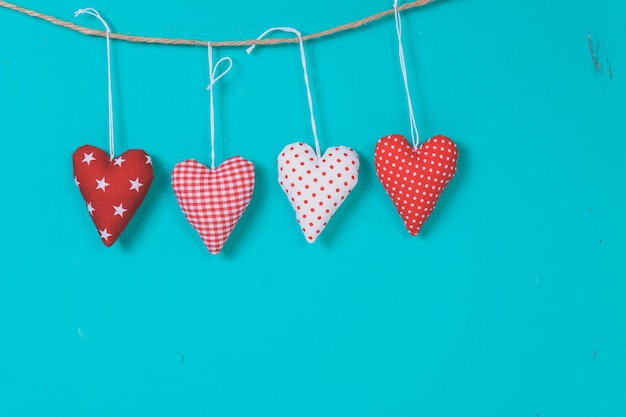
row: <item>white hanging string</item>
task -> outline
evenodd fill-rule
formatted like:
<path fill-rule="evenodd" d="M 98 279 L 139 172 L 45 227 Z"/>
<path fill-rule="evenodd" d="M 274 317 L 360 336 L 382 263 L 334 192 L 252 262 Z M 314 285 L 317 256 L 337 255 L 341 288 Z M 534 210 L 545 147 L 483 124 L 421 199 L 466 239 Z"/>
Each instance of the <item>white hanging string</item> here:
<path fill-rule="evenodd" d="M 300 52 L 304 75 L 304 80 L 307 92 L 307 96 L 310 113 L 311 125 L 318 157 L 321 157 L 320 147 L 317 132 L 313 108 L 312 98 L 311 93 L 308 75 L 306 60 L 302 35 L 298 30 L 288 27 L 278 27 L 274 28 L 271 28 L 267 30 L 256 39 L 260 40 L 272 31 L 282 31 L 295 34 L 299 40 Z M 245 51 L 250 54 L 256 45 L 252 45 Z"/>
<path fill-rule="evenodd" d="M 95 9 L 91 8 L 77 10 L 74 15 L 76 17 L 82 14 L 87 14 L 96 17 L 104 26 L 106 30 L 107 65 L 108 95 L 109 128 L 109 151 L 111 160 L 115 158 L 114 141 L 114 133 L 113 110 L 112 90 L 111 73 L 111 64 L 110 41 L 110 29 L 107 23 Z"/>
<path fill-rule="evenodd" d="M 213 88 L 216 82 L 219 80 L 231 70 L 232 66 L 232 59 L 228 57 L 221 58 L 213 67 L 213 59 L 211 42 L 208 42 L 208 50 L 209 84 L 206 89 L 209 90 L 209 108 L 210 128 L 211 150 L 211 169 L 215 169 L 215 133 L 214 110 L 214 99 Z M 219 75 L 216 75 L 219 67 L 222 62 L 228 62 L 228 67 L 223 70 Z"/>
<path fill-rule="evenodd" d="M 398 38 L 398 47 L 400 64 L 406 92 L 408 105 L 410 124 L 410 130 L 412 141 L 414 148 L 417 148 L 419 144 L 419 134 L 416 123 L 412 102 L 409 89 L 407 73 L 402 42 L 402 25 L 398 5 L 398 0 L 394 0 L 394 12 L 397 36 Z"/>

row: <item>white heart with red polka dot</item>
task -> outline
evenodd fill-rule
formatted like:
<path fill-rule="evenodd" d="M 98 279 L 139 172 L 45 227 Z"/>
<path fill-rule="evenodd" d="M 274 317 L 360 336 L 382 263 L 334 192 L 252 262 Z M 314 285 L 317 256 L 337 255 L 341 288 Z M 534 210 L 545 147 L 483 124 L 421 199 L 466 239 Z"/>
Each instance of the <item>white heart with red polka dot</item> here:
<path fill-rule="evenodd" d="M 329 147 L 320 158 L 309 145 L 302 143 L 292 143 L 284 147 L 278 157 L 278 180 L 292 206 L 296 213 L 298 223 L 307 241 L 312 244 L 322 232 L 333 215 L 358 182 L 359 160 L 358 154 L 352 149 L 344 146 Z"/>

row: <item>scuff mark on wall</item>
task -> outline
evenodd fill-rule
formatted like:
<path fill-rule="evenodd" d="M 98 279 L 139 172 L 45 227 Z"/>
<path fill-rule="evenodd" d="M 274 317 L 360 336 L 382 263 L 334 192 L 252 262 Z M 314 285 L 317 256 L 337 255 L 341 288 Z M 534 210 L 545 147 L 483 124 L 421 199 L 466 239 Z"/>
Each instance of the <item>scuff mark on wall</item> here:
<path fill-rule="evenodd" d="M 593 38 L 589 30 L 587 36 L 589 52 L 590 52 L 595 76 L 597 77 L 601 76 L 605 79 L 608 73 L 608 78 L 611 82 L 613 78 L 613 72 L 604 42 Z"/>

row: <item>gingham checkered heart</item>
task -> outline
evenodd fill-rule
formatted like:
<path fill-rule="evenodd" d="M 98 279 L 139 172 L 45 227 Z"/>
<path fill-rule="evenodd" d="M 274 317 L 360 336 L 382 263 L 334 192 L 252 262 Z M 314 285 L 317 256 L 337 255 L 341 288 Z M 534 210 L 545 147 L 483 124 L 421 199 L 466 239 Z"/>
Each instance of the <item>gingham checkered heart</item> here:
<path fill-rule="evenodd" d="M 172 172 L 172 186 L 180 207 L 188 221 L 199 234 L 210 253 L 215 254 L 219 253 L 251 200 L 255 182 L 254 164 L 238 156 L 226 160 L 217 168 L 213 170 L 192 159 L 177 163 Z"/>
<path fill-rule="evenodd" d="M 456 144 L 446 137 L 441 135 L 432 137 L 417 148 L 412 147 L 402 135 L 390 135 L 380 139 L 375 148 L 376 175 L 395 206 L 410 234 L 414 236 L 418 234 L 422 226 L 432 212 L 439 197 L 456 172 L 458 152 Z"/>
<path fill-rule="evenodd" d="M 279 182 L 296 213 L 296 218 L 308 243 L 313 243 L 324 229 L 333 215 L 358 182 L 359 162 L 358 154 L 352 149 L 344 146 L 329 147 L 320 159 L 308 144 L 300 143 L 293 143 L 284 147 L 278 157 L 278 178 Z"/>

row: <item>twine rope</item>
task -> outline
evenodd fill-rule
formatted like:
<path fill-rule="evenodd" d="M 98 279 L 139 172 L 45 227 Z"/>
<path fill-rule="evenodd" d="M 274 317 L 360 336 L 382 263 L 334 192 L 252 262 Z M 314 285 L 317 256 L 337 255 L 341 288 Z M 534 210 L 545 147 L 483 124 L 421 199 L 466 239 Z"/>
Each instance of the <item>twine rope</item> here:
<path fill-rule="evenodd" d="M 4 1 L 0 1 L 0 6 L 35 18 L 41 19 L 50 23 L 90 36 L 107 37 L 118 40 L 135 43 L 170 45 L 207 46 L 207 41 L 199 40 L 155 37 L 147 37 L 106 32 L 77 25 L 67 21 Z M 393 8 L 361 19 L 302 37 L 303 41 L 318 39 L 361 27 L 395 13 Z M 215 47 L 240 47 L 256 45 L 274 45 L 299 42 L 298 38 L 271 38 L 269 39 L 255 39 L 232 41 L 216 41 L 211 43 Z M 415 0 L 397 7 L 398 11 L 412 9 L 424 6 L 436 0 Z"/>

